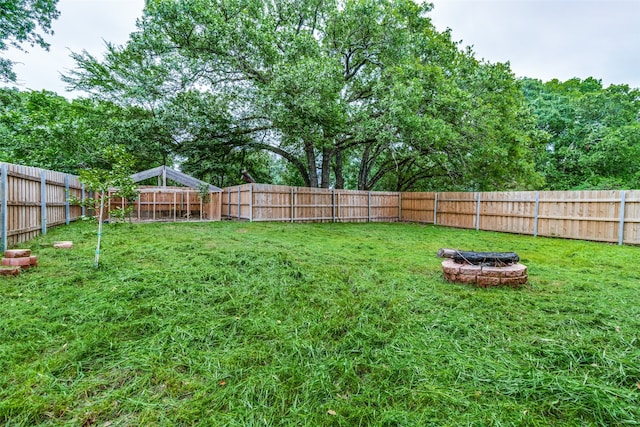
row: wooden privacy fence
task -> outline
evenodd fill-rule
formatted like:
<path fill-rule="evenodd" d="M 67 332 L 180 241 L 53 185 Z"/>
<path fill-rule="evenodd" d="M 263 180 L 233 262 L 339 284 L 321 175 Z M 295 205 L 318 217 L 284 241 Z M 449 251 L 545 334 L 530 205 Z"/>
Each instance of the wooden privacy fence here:
<path fill-rule="evenodd" d="M 28 167 L 5 163 L 0 163 L 0 248 L 3 252 L 8 246 L 29 240 L 41 233 L 46 233 L 48 227 L 65 224 L 78 218 L 85 213 L 83 207 L 71 205 L 68 200 L 68 195 L 74 196 L 79 199 L 84 199 L 86 195 L 83 186 L 76 176 L 32 167 Z"/>
<path fill-rule="evenodd" d="M 182 187 L 141 187 L 140 197 L 132 203 L 134 219 L 142 221 L 215 221 L 224 218 L 254 221 L 321 222 L 417 222 L 464 228 L 627 244 L 640 245 L 640 190 L 615 191 L 513 192 L 482 192 L 478 193 L 448 192 L 398 193 L 304 188 L 259 184 L 247 184 L 209 193 L 206 200 L 201 200 L 199 191 Z M 68 195 L 83 200 L 87 195 L 77 177 L 62 173 L 0 162 L 0 249 L 28 240 L 56 225 L 67 224 L 85 214 L 84 208 L 69 204 Z M 108 210 L 127 206 L 127 201 L 111 197 Z"/>
<path fill-rule="evenodd" d="M 392 222 L 400 220 L 400 193 L 390 192 L 375 192 L 294 187 L 262 184 L 247 184 L 239 186 L 224 188 L 222 195 L 222 217 L 254 221 L 323 222 Z"/>
<path fill-rule="evenodd" d="M 543 236 L 607 242 L 622 244 L 640 244 L 640 191 L 636 190 L 626 191 L 571 191 L 493 192 L 466 193 L 462 192 L 432 193 L 402 193 L 402 221 L 408 221 L 430 223 L 453 227 Z"/>
<path fill-rule="evenodd" d="M 3 252 L 8 247 L 31 239 L 40 234 L 46 234 L 48 228 L 63 224 L 68 224 L 86 214 L 85 208 L 69 203 L 69 196 L 84 201 L 89 195 L 77 176 L 36 168 L 0 162 L 0 248 Z M 210 192 L 203 202 L 200 192 L 191 188 L 177 187 L 139 187 L 140 194 L 137 200 L 132 203 L 134 207 L 132 219 L 142 221 L 219 221 L 221 217 L 221 192 Z M 111 210 L 129 205 L 127 201 L 117 197 L 111 197 L 103 218 L 111 220 Z"/>
<path fill-rule="evenodd" d="M 137 199 L 130 202 L 120 197 L 109 195 L 105 218 L 111 220 L 111 211 L 120 208 L 124 209 L 132 205 L 133 209 L 130 218 L 136 221 L 219 221 L 221 217 L 221 192 L 209 192 L 203 201 L 199 191 L 186 187 L 152 187 L 138 186 L 139 195 Z"/>
<path fill-rule="evenodd" d="M 300 222 L 305 221 L 340 222 L 395 221 L 429 223 L 452 227 L 533 235 L 640 245 L 640 190 L 613 191 L 467 192 L 431 192 L 415 193 L 375 192 L 305 188 L 255 184 L 247 184 L 224 189 L 222 196 L 222 217 L 254 221 L 281 221 Z"/>

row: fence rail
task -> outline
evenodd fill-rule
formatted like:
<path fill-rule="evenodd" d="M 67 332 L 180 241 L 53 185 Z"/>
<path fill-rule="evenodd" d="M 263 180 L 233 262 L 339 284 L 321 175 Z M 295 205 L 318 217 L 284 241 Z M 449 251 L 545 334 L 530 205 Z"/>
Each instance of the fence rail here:
<path fill-rule="evenodd" d="M 81 199 L 86 196 L 83 186 L 76 176 L 42 169 L 0 162 L 0 248 L 3 252 L 8 246 L 29 240 L 41 233 L 46 233 L 47 228 L 63 224 L 67 224 L 84 214 L 83 207 L 71 205 L 68 200 L 68 195 Z"/>
<path fill-rule="evenodd" d="M 636 245 L 640 244 L 640 190 L 608 191 L 554 191 L 455 193 L 402 193 L 402 221 L 430 223 L 460 228 L 506 232 L 539 236 L 555 237 Z"/>
<path fill-rule="evenodd" d="M 68 202 L 70 197 L 83 200 L 89 195 L 77 176 L 36 168 L 0 162 L 0 250 L 4 251 L 8 247 L 31 239 L 40 234 L 46 234 L 48 228 L 69 223 L 85 215 L 85 208 Z M 221 213 L 220 192 L 211 192 L 203 202 L 199 191 L 186 188 L 150 188 L 140 187 L 140 196 L 134 203 L 134 219 L 142 221 L 219 221 Z M 127 207 L 127 202 L 117 197 L 110 197 L 104 219 L 110 219 L 111 210 L 120 207 Z"/>
<path fill-rule="evenodd" d="M 223 189 L 222 198 L 222 216 L 227 218 L 254 221 L 318 222 L 394 222 L 400 220 L 400 193 L 390 192 L 374 192 L 347 190 L 320 189 L 301 187 L 292 187 L 262 184 L 247 184 Z"/>
<path fill-rule="evenodd" d="M 262 184 L 247 184 L 223 189 L 222 193 L 211 193 L 209 201 L 202 202 L 197 191 L 158 188 L 143 190 L 133 209 L 139 220 L 218 220 L 222 218 L 256 221 L 314 222 L 414 222 L 435 224 L 452 227 L 628 244 L 640 245 L 640 190 L 602 191 L 481 192 L 477 193 L 443 192 L 398 193 L 304 188 Z M 0 163 L 0 245 L 2 249 L 30 239 L 56 225 L 66 224 L 85 214 L 83 207 L 70 205 L 67 194 L 82 200 L 87 195 L 77 177 L 53 171 L 4 163 Z M 113 198 L 110 206 L 114 208 L 123 202 Z"/>
<path fill-rule="evenodd" d="M 555 191 L 503 192 L 438 192 L 404 193 L 318 189 L 257 184 L 248 184 L 223 189 L 222 197 L 222 217 L 252 221 L 325 222 L 358 222 L 391 221 L 429 223 L 452 227 L 533 235 L 638 245 L 640 241 L 640 190 L 614 191 Z"/>

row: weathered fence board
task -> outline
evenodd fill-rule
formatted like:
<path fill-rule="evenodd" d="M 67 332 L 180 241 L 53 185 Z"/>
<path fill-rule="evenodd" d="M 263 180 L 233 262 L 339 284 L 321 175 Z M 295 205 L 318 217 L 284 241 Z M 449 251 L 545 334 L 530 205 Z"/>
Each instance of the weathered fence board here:
<path fill-rule="evenodd" d="M 332 222 L 403 221 L 438 224 L 452 227 L 533 235 L 632 244 L 640 244 L 640 191 L 590 191 L 542 192 L 531 191 L 515 192 L 485 192 L 475 193 L 463 192 L 417 193 L 373 192 L 306 188 L 256 184 L 248 184 L 224 189 L 222 215 L 227 218 L 255 221 Z"/>
<path fill-rule="evenodd" d="M 480 230 L 502 231 L 521 234 L 534 234 L 535 220 L 536 192 L 483 192 L 481 193 L 476 193 L 480 202 L 480 209 L 478 221 Z"/>
<path fill-rule="evenodd" d="M 437 224 L 447 226 L 466 228 L 476 228 L 477 198 L 476 193 L 454 192 L 449 192 L 445 193 L 438 193 L 438 203 L 436 215 L 437 220 Z"/>
<path fill-rule="evenodd" d="M 532 235 L 640 245 L 640 191 L 636 190 L 621 191 L 572 191 L 449 193 L 403 193 L 402 221 L 426 222 L 461 228 L 475 228 L 479 230 L 497 231 Z"/>
<path fill-rule="evenodd" d="M 320 222 L 363 222 L 384 221 L 391 222 L 400 220 L 400 193 L 390 192 L 373 192 L 363 191 L 322 189 L 261 184 L 247 184 L 238 186 L 223 189 L 222 204 L 222 215 L 227 218 L 254 221 Z"/>
<path fill-rule="evenodd" d="M 640 191 L 636 190 L 631 191 L 626 191 L 625 198 L 624 220 L 623 224 L 622 243 L 633 244 L 640 244 Z"/>
<path fill-rule="evenodd" d="M 206 202 L 201 201 L 199 191 L 178 187 L 141 187 L 140 197 L 134 202 L 134 219 L 145 221 L 218 220 L 222 218 L 256 221 L 316 222 L 347 222 L 400 221 L 429 223 L 454 227 L 627 244 L 640 245 L 640 190 L 612 191 L 574 191 L 484 192 L 480 193 L 448 192 L 399 193 L 305 188 L 260 184 L 246 184 L 211 193 Z M 83 214 L 82 207 L 69 205 L 67 193 L 81 199 L 87 195 L 77 177 L 56 172 L 4 163 L 0 163 L 0 243 L 3 248 L 28 240 L 54 226 L 74 221 Z M 112 197 L 108 208 L 126 207 L 126 201 Z"/>
<path fill-rule="evenodd" d="M 563 192 L 540 192 L 538 226 L 538 235 L 543 236 L 558 237 L 609 242 L 618 242 L 618 236 L 620 220 L 621 191 L 583 191 L 575 192 L 565 191 Z"/>
<path fill-rule="evenodd" d="M 82 207 L 70 205 L 68 201 L 69 194 L 82 199 L 84 192 L 83 187 L 76 176 L 37 168 L 5 163 L 0 163 L 0 249 L 4 250 L 8 247 L 31 239 L 41 233 L 46 233 L 47 228 L 68 223 L 76 219 L 82 215 Z"/>
<path fill-rule="evenodd" d="M 402 193 L 402 203 L 401 208 L 403 221 L 426 223 L 435 223 L 436 197 L 437 193 L 431 192 L 426 192 L 406 193 Z"/>

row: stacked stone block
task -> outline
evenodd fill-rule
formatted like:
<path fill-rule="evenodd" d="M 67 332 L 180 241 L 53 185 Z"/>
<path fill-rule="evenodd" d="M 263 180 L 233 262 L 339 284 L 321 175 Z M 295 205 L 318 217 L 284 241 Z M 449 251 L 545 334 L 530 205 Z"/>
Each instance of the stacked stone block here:
<path fill-rule="evenodd" d="M 14 276 L 20 274 L 21 270 L 37 266 L 37 256 L 33 256 L 30 249 L 14 249 L 10 250 L 6 250 L 1 262 L 0 275 L 7 276 Z"/>
<path fill-rule="evenodd" d="M 472 284 L 480 287 L 503 286 L 517 287 L 526 283 L 528 278 L 526 265 L 518 263 L 505 266 L 485 266 L 457 263 L 451 259 L 447 259 L 442 262 L 444 276 L 449 282 Z"/>

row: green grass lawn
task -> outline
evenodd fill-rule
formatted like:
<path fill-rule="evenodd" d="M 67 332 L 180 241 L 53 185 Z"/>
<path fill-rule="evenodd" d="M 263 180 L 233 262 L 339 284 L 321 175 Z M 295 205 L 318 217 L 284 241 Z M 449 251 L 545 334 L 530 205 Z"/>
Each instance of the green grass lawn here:
<path fill-rule="evenodd" d="M 27 244 L 39 258 L 39 267 L 14 278 L 0 278 L 0 424 L 11 426 L 56 425 L 91 426 L 183 425 L 248 426 L 380 426 L 637 425 L 640 421 L 640 248 L 406 224 L 289 224 L 271 223 L 125 224 L 105 226 L 100 269 L 92 268 L 97 226 L 84 222 L 55 229 Z M 501 288 L 484 289 L 444 282 L 436 252 L 441 246 L 480 251 L 516 251 L 529 269 L 530 283 L 519 289 Z M 55 240 L 74 240 L 72 250 L 55 250 L 51 246 Z"/>

